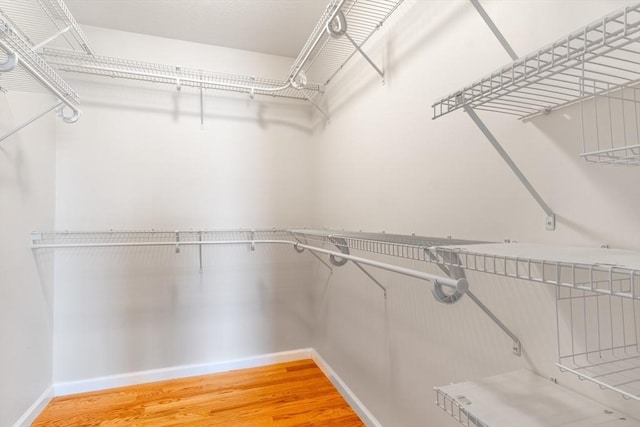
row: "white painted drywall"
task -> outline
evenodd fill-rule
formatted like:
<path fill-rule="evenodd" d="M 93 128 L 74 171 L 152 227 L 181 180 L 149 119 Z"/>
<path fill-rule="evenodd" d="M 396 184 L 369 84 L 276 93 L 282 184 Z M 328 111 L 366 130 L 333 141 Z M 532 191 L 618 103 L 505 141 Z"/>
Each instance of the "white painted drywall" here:
<path fill-rule="evenodd" d="M 639 169 L 586 165 L 577 156 L 581 149 L 579 111 L 576 106 L 524 123 L 505 115 L 478 113 L 557 215 L 557 231 L 544 231 L 544 214 L 468 116 L 461 110 L 431 121 L 431 103 L 511 61 L 469 1 L 406 1 L 366 49 L 375 61 L 383 61 L 386 72 L 385 85 L 363 59 L 356 56 L 329 88 L 324 99 L 332 120 L 314 136 L 316 226 L 352 230 L 379 231 L 494 241 L 509 239 L 520 241 L 640 249 L 640 210 Z M 388 298 L 353 266 L 345 265 L 329 277 L 322 272 L 317 280 L 315 314 L 318 325 L 313 345 L 385 426 L 455 425 L 435 404 L 432 387 L 527 367 L 545 376 L 557 376 L 560 383 L 640 419 L 639 405 L 557 370 L 555 288 L 475 273 L 468 274 L 472 290 L 520 337 L 525 352 L 522 358 L 512 356 L 510 340 L 467 299 L 446 307 L 433 300 L 428 284 L 378 271 L 371 272 L 389 287 Z M 526 54 L 630 2 L 610 1 L 481 1 L 518 54 Z M 431 266 L 408 263 L 416 268 L 440 273 Z"/>
<path fill-rule="evenodd" d="M 54 227 L 55 201 L 55 113 L 51 113 L 0 144 L 0 349 L 0 426 L 12 426 L 52 384 L 53 287 L 53 253 L 44 251 L 37 260 L 32 253 L 29 235 L 33 229 L 49 229 Z M 0 135 L 55 104 L 55 100 L 46 94 L 12 93 L 0 93 Z"/>
<path fill-rule="evenodd" d="M 70 81 L 83 97 L 83 117 L 73 126 L 58 126 L 57 230 L 66 230 L 230 228 L 292 227 L 309 224 L 312 210 L 311 113 L 305 104 L 221 93 L 204 97 L 204 127 L 200 122 L 200 100 L 197 92 L 117 81 L 68 75 Z M 310 310 L 309 279 L 314 260 L 307 254 L 299 255 L 290 248 L 258 247 L 254 253 L 245 247 L 203 249 L 203 274 L 199 273 L 197 249 L 184 247 L 179 255 L 171 248 L 58 250 L 56 259 L 55 358 L 54 379 L 56 383 L 155 369 L 229 360 L 262 354 L 309 347 L 312 327 L 306 313 Z M 283 78 L 290 65 L 290 59 L 94 28 L 85 29 L 99 54 L 234 73 Z"/>

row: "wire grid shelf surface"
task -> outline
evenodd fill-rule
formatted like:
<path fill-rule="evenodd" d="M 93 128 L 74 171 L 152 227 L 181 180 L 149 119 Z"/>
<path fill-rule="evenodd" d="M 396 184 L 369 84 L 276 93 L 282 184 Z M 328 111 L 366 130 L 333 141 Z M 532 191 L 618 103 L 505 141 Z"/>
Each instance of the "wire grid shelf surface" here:
<path fill-rule="evenodd" d="M 454 244 L 463 245 L 477 243 L 473 241 L 444 238 L 424 237 L 420 236 L 379 233 L 352 232 L 325 230 L 291 230 L 291 234 L 301 243 L 313 245 L 328 245 L 337 247 L 341 250 L 349 249 L 420 261 L 430 261 L 431 254 L 429 249 L 435 246 L 446 244 Z"/>
<path fill-rule="evenodd" d="M 617 88 L 608 83 L 585 79 L 582 83 L 583 99 L 580 110 L 582 126 L 583 152 L 581 155 L 587 162 L 594 163 L 631 166 L 640 166 L 640 88 L 634 86 Z"/>
<path fill-rule="evenodd" d="M 19 29 L 20 36 L 34 48 L 43 43 L 50 46 L 68 50 L 83 52 L 89 54 L 94 54 L 87 39 L 67 7 L 62 0 L 0 0 L 0 18 L 10 22 L 13 27 Z"/>
<path fill-rule="evenodd" d="M 465 397 L 461 395 L 457 397 L 460 401 L 444 392 L 440 388 L 435 388 L 436 394 L 436 405 L 442 409 L 460 424 L 467 427 L 492 427 L 468 412 L 463 403 L 467 401 Z"/>
<path fill-rule="evenodd" d="M 400 5 L 403 0 L 331 0 L 290 70 L 290 78 L 294 78 L 299 70 L 304 71 L 311 80 L 327 85 L 350 58 L 356 54 L 357 50 L 354 44 L 361 48 Z M 339 37 L 332 37 L 327 31 L 327 27 L 334 13 L 338 9 L 343 12 L 346 22 L 346 35 Z M 354 43 L 349 40 L 350 36 Z"/>
<path fill-rule="evenodd" d="M 432 105 L 434 119 L 466 106 L 476 109 L 513 115 L 523 118 L 552 110 L 578 101 L 583 96 L 581 80 L 587 78 L 607 86 L 609 90 L 636 82 L 640 77 L 640 2 L 600 19 L 537 51 L 525 56 L 452 94 L 440 99 Z"/>
<path fill-rule="evenodd" d="M 102 56 L 90 56 L 77 53 L 54 49 L 45 49 L 43 54 L 48 61 L 59 70 L 67 72 L 80 73 L 133 80 L 170 85 L 180 88 L 185 87 L 198 89 L 228 91 L 295 99 L 306 99 L 321 90 L 320 86 L 315 84 L 307 84 L 301 89 L 294 88 L 286 81 L 220 73 L 152 63 Z"/>
<path fill-rule="evenodd" d="M 436 404 L 462 425 L 478 427 L 546 427 L 550 426 L 561 427 L 632 427 L 638 425 L 638 421 L 634 420 L 528 371 L 520 370 L 478 380 L 460 383 L 436 388 Z"/>
<path fill-rule="evenodd" d="M 51 232 L 36 232 L 32 233 L 33 248 L 44 247 L 51 245 L 98 245 L 102 244 L 109 245 L 145 243 L 152 245 L 156 243 L 176 243 L 216 241 L 226 242 L 261 240 L 274 240 L 291 241 L 289 233 L 283 229 L 245 229 L 213 230 L 204 229 L 200 230 L 151 230 L 113 231 L 73 231 Z"/>
<path fill-rule="evenodd" d="M 433 261 L 446 265 L 452 265 L 465 269 L 570 288 L 589 291 L 598 294 L 618 296 L 631 299 L 640 300 L 640 253 L 632 251 L 570 247 L 562 247 L 528 244 L 506 243 L 498 244 L 441 246 L 433 249 L 435 256 Z"/>
<path fill-rule="evenodd" d="M 14 73 L 15 70 L 1 73 L 0 80 L 0 84 L 4 90 L 17 90 L 41 92 L 45 87 L 44 82 L 48 84 L 54 89 L 67 101 L 77 105 L 80 101 L 78 95 L 62 77 L 38 54 L 34 51 L 29 43 L 20 36 L 20 32 L 13 27 L 6 21 L 3 21 L 0 17 L 0 42 L 5 53 L 4 58 L 10 53 L 16 53 L 19 59 L 18 66 L 21 71 Z"/>
<path fill-rule="evenodd" d="M 640 300 L 627 299 L 580 290 L 558 288 L 557 302 L 559 367 L 564 371 L 569 371 L 577 375 L 581 379 L 595 382 L 602 388 L 609 389 L 620 393 L 626 398 L 640 400 Z"/>

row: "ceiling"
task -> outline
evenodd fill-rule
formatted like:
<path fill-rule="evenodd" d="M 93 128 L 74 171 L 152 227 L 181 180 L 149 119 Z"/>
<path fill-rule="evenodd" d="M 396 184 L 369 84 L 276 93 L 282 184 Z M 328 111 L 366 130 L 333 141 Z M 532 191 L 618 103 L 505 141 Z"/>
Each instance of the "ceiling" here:
<path fill-rule="evenodd" d="M 69 0 L 65 2 L 77 21 L 82 24 L 195 42 L 291 57 L 296 57 L 320 18 L 330 0 Z"/>

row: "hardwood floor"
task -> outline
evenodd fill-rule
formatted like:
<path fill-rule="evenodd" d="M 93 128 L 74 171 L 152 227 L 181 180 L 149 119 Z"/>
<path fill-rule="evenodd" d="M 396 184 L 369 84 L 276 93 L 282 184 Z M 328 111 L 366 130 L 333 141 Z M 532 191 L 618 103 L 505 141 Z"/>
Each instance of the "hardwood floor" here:
<path fill-rule="evenodd" d="M 218 374 L 145 384 L 82 394 L 54 398 L 34 423 L 33 427 L 54 426 L 228 426 L 364 426 L 362 422 L 312 360 L 298 361 Z"/>

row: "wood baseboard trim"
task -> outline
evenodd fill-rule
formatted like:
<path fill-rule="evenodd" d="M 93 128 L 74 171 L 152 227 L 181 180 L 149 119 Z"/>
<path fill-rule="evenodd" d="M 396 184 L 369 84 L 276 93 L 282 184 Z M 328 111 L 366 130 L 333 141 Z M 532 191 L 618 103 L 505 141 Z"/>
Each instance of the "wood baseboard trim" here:
<path fill-rule="evenodd" d="M 13 427 L 27 427 L 31 425 L 44 409 L 54 396 L 54 387 L 50 386 L 43 392 L 25 412 L 14 424 Z"/>
<path fill-rule="evenodd" d="M 311 349 L 312 353 L 312 359 L 328 378 L 351 407 L 365 424 L 368 427 L 382 427 L 382 425 L 368 409 L 352 390 L 348 387 L 346 383 L 331 367 L 320 355 L 315 349 Z"/>
<path fill-rule="evenodd" d="M 313 355 L 313 350 L 309 348 L 261 355 L 227 361 L 204 364 L 178 366 L 166 368 L 134 372 L 130 373 L 101 377 L 85 380 L 54 384 L 55 396 L 63 396 L 80 393 L 96 391 L 145 383 L 218 373 L 241 369 L 256 367 L 305 359 L 311 359 Z"/>

